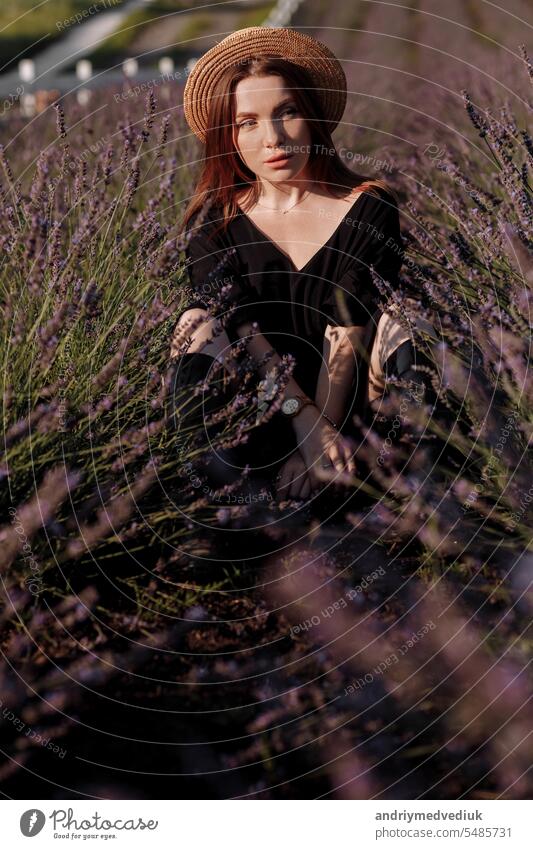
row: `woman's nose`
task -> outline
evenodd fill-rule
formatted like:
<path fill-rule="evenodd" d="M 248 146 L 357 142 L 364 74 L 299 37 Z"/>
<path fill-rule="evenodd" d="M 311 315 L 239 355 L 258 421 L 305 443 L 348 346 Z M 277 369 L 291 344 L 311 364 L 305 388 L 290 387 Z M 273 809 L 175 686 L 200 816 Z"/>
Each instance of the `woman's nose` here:
<path fill-rule="evenodd" d="M 281 143 L 284 138 L 284 134 L 281 122 L 280 120 L 265 120 L 263 128 L 263 135 L 265 144 L 270 146 Z"/>

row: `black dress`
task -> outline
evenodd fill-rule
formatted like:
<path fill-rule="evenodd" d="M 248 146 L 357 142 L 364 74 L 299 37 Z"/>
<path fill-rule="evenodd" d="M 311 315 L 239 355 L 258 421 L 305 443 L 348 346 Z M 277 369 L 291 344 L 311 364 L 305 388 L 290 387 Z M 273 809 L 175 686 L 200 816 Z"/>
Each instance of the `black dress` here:
<path fill-rule="evenodd" d="M 199 228 L 195 230 L 186 250 L 190 297 L 183 309 L 200 306 L 207 307 L 210 296 L 215 296 L 222 286 L 230 285 L 229 302 L 238 305 L 232 315 L 224 318 L 227 333 L 231 342 L 238 338 L 236 329 L 242 322 L 257 320 L 262 333 L 278 354 L 292 353 L 297 361 L 292 376 L 305 393 L 314 398 L 322 357 L 324 333 L 328 324 L 339 326 L 369 326 L 379 314 L 377 305 L 380 296 L 371 279 L 370 264 L 380 276 L 395 286 L 403 258 L 403 243 L 400 231 L 398 209 L 391 195 L 379 188 L 379 197 L 365 192 L 358 196 L 333 233 L 302 268 L 297 269 L 285 252 L 261 231 L 245 213 L 239 213 L 225 230 L 214 232 L 222 222 L 221 208 L 213 205 Z M 276 456 L 280 462 L 296 444 L 291 423 L 279 412 L 266 425 L 254 429 L 254 442 L 272 464 L 264 434 L 257 434 L 267 427 L 274 441 L 287 439 L 282 452 L 277 447 Z M 225 255 L 229 248 L 236 248 L 232 256 Z"/>

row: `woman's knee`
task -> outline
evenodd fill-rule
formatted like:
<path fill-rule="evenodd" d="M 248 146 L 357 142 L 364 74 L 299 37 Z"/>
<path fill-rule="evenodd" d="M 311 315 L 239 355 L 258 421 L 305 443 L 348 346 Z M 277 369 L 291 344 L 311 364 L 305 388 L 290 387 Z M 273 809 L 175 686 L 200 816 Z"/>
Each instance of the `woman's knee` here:
<path fill-rule="evenodd" d="M 214 318 L 208 314 L 207 309 L 198 308 L 191 308 L 182 313 L 176 326 L 176 331 L 181 331 L 183 335 L 188 335 L 193 339 L 199 336 L 212 335 L 215 328 L 216 322 Z"/>
<path fill-rule="evenodd" d="M 401 376 L 409 371 L 410 378 L 416 378 L 415 382 L 420 383 L 424 382 L 421 374 L 416 374 L 411 367 L 418 365 L 429 367 L 432 362 L 430 347 L 425 355 L 415 344 L 415 327 L 411 330 L 389 313 L 384 312 L 379 319 L 372 349 L 370 356 L 368 398 L 371 406 L 383 396 L 388 375 L 392 363 L 397 367 L 392 370 L 397 372 L 396 376 Z M 430 324 L 423 319 L 417 317 L 414 322 L 416 329 L 422 332 L 430 338 L 436 339 L 435 331 Z"/>
<path fill-rule="evenodd" d="M 222 328 L 219 320 L 208 314 L 207 310 L 199 307 L 194 307 L 183 312 L 178 321 L 174 331 L 171 347 L 171 356 L 175 356 L 181 347 L 187 342 L 186 350 L 189 352 L 202 351 L 214 357 L 220 354 L 221 350 L 230 344 L 225 332 Z"/>
<path fill-rule="evenodd" d="M 172 359 L 184 353 L 192 354 L 200 353 L 210 357 L 223 365 L 229 379 L 229 386 L 235 393 L 239 386 L 239 381 L 235 373 L 231 342 L 219 319 L 210 316 L 205 309 L 195 307 L 187 310 L 181 315 L 173 335 L 170 354 Z"/>

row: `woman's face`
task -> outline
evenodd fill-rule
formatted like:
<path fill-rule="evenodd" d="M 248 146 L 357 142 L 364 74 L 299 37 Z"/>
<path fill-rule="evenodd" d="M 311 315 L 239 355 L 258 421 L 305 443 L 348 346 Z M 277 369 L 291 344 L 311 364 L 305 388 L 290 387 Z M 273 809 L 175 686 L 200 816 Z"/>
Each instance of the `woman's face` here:
<path fill-rule="evenodd" d="M 303 172 L 309 159 L 311 138 L 308 126 L 284 80 L 275 74 L 262 77 L 250 77 L 240 81 L 235 88 L 236 105 L 233 138 L 235 146 L 245 164 L 257 177 L 273 182 L 286 182 L 304 176 Z M 266 160 L 281 153 L 288 156 L 282 160 L 269 164 Z"/>

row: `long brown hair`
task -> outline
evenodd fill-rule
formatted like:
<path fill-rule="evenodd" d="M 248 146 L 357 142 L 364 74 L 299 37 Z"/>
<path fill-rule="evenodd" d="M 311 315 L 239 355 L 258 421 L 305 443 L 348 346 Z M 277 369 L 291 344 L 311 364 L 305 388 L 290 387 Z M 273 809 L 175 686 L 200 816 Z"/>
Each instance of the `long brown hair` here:
<path fill-rule="evenodd" d="M 305 69 L 279 56 L 253 57 L 226 70 L 215 89 L 210 104 L 206 134 L 205 154 L 197 187 L 185 211 L 181 232 L 186 231 L 191 220 L 206 206 L 220 205 L 222 209 L 222 222 L 219 228 L 225 228 L 240 211 L 235 198 L 236 194 L 249 189 L 249 209 L 259 198 L 260 188 L 255 174 L 244 164 L 233 142 L 233 131 L 235 115 L 235 88 L 240 81 L 249 77 L 261 77 L 272 74 L 280 76 L 291 91 L 300 111 L 308 122 L 311 137 L 308 169 L 312 180 L 332 196 L 339 197 L 346 194 L 346 188 L 357 188 L 379 196 L 378 188 L 386 190 L 398 204 L 396 193 L 382 180 L 368 178 L 349 169 L 342 161 L 333 144 L 313 81 Z"/>

